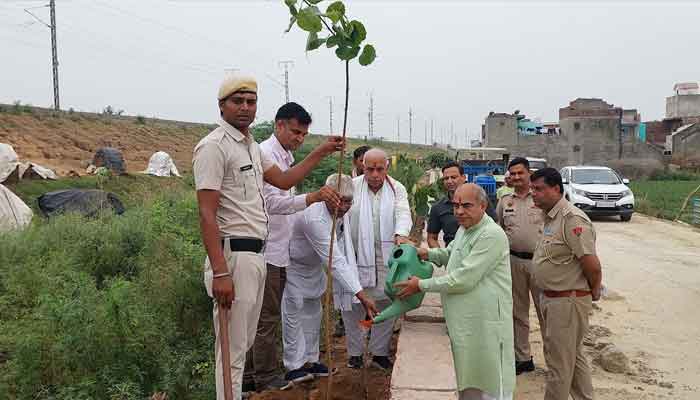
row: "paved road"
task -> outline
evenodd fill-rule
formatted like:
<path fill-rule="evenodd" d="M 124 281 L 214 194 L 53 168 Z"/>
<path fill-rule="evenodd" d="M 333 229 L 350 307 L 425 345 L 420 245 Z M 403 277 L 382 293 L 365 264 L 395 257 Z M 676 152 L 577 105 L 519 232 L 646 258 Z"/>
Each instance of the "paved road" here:
<path fill-rule="evenodd" d="M 617 375 L 606 372 L 594 365 L 594 383 L 597 399 L 700 399 L 700 260 L 700 231 L 681 225 L 635 215 L 630 223 L 622 223 L 615 219 L 595 220 L 598 252 L 603 265 L 604 283 L 609 289 L 609 296 L 599 303 L 600 309 L 592 315 L 591 323 L 609 328 L 613 335 L 598 340 L 616 344 L 632 361 L 633 375 Z M 518 377 L 517 399 L 542 399 L 543 371 Z M 536 357 L 542 366 L 540 332 L 536 331 L 530 336 L 536 347 Z"/>

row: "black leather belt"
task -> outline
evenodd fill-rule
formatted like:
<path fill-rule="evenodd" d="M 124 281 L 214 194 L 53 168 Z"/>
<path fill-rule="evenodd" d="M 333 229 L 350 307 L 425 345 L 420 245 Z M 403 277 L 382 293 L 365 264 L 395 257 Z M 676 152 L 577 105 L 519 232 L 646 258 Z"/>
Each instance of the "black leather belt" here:
<path fill-rule="evenodd" d="M 525 252 L 519 252 L 512 250 L 510 250 L 510 254 L 522 259 L 532 260 L 534 256 L 533 253 Z"/>
<path fill-rule="evenodd" d="M 264 246 L 264 241 L 259 239 L 230 238 L 228 239 L 222 239 L 222 247 L 226 246 L 225 245 L 226 241 L 228 241 L 232 252 L 247 252 L 260 253 Z"/>

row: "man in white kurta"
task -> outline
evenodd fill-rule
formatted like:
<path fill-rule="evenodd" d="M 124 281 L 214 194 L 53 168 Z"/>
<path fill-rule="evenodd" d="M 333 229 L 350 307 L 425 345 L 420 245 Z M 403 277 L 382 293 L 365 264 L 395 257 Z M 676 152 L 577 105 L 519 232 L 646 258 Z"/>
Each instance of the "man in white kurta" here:
<path fill-rule="evenodd" d="M 287 269 L 286 284 L 282 298 L 283 338 L 284 350 L 283 363 L 288 372 L 285 378 L 293 383 L 308 380 L 310 376 L 327 376 L 329 372 L 328 367 L 319 362 L 319 344 L 321 313 L 321 298 L 326 289 L 327 281 L 325 269 L 328 261 L 331 235 L 332 219 L 337 210 L 331 203 L 321 202 L 314 204 L 292 217 L 290 248 L 290 263 Z M 352 204 L 353 189 L 351 177 L 344 175 L 341 178 L 341 205 L 337 209 L 338 220 L 336 226 L 332 270 L 334 281 L 334 295 L 336 307 L 342 309 L 351 309 L 352 300 L 357 301 L 366 314 L 374 315 L 377 311 L 373 301 L 365 292 L 360 284 L 355 263 L 355 257 L 349 230 L 349 219 L 346 214 Z M 333 174 L 328 179 L 325 185 L 335 188 L 338 184 L 338 174 Z"/>
<path fill-rule="evenodd" d="M 364 174 L 353 179 L 354 199 L 350 214 L 352 240 L 357 254 L 357 269 L 361 284 L 375 300 L 380 311 L 392 303 L 384 292 L 384 288 L 388 269 L 386 265 L 392 248 L 396 244 L 407 242 L 412 225 L 412 219 L 406 189 L 402 184 L 387 175 L 389 161 L 385 151 L 374 148 L 364 154 Z M 348 364 L 349 368 L 362 368 L 364 361 L 362 357 L 364 346 L 364 332 L 358 327 L 358 322 L 366 317 L 360 305 L 354 305 L 351 310 L 342 313 L 346 330 L 347 349 L 349 357 Z M 372 326 L 369 345 L 369 350 L 372 354 L 372 365 L 383 370 L 391 369 L 393 364 L 389 358 L 390 344 L 395 319 L 390 319 Z"/>

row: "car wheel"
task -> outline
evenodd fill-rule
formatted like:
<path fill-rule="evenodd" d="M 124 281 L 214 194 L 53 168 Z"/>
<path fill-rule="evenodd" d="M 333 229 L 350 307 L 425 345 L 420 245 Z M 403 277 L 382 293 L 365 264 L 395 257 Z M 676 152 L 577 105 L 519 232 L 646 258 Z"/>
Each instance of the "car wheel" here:
<path fill-rule="evenodd" d="M 625 222 L 629 222 L 631 219 L 632 215 L 631 213 L 629 214 L 622 214 L 620 215 L 621 221 Z"/>

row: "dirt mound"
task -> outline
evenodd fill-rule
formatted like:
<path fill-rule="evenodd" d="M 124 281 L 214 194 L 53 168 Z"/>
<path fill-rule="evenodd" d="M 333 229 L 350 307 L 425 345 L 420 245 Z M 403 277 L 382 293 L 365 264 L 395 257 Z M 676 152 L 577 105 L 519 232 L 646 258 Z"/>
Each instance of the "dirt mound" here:
<path fill-rule="evenodd" d="M 179 169 L 187 171 L 191 169 L 191 156 L 195 144 L 213 128 L 209 125 L 160 120 L 141 117 L 122 117 L 87 113 L 67 112 L 56 113 L 45 109 L 29 108 L 21 112 L 13 112 L 5 108 L 0 114 L 0 143 L 7 143 L 12 145 L 22 162 L 30 161 L 51 168 L 60 176 L 67 176 L 71 170 L 83 174 L 99 148 L 114 147 L 122 152 L 129 172 L 138 172 L 146 169 L 150 155 L 159 150 L 169 152 Z"/>

